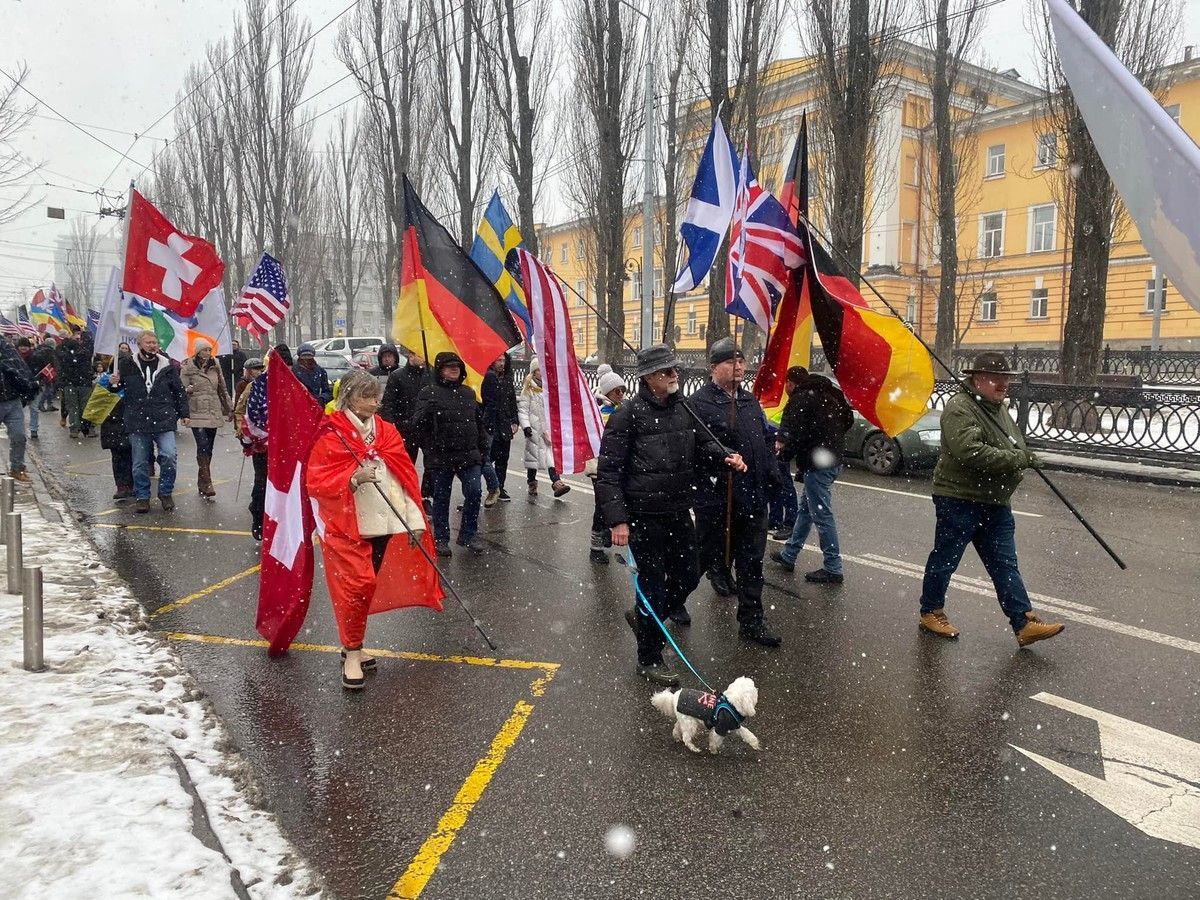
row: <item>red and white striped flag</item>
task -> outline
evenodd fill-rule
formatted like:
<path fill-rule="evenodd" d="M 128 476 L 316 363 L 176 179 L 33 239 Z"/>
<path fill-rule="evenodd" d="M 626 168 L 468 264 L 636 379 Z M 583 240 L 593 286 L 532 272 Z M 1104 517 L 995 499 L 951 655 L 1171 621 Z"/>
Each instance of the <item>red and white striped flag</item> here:
<path fill-rule="evenodd" d="M 232 318 L 262 344 L 264 335 L 282 320 L 290 308 L 290 301 L 284 272 L 278 260 L 264 252 L 260 260 L 230 314 Z"/>
<path fill-rule="evenodd" d="M 603 428 L 599 410 L 576 359 L 570 318 L 562 285 L 551 270 L 525 249 L 519 247 L 515 252 L 533 324 L 533 347 L 541 363 L 544 381 L 542 394 L 556 468 L 565 475 L 583 471 L 586 462 L 598 456 Z"/>

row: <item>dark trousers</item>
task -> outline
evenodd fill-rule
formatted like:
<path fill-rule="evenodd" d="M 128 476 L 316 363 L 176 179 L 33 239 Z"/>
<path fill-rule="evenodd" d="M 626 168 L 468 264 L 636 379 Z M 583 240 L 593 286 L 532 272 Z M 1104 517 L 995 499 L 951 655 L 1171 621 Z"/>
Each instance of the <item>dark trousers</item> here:
<path fill-rule="evenodd" d="M 690 515 L 685 511 L 679 513 L 633 518 L 630 524 L 629 549 L 636 561 L 640 591 L 663 622 L 671 612 L 684 607 L 687 598 L 698 584 L 700 575 L 697 563 L 696 534 Z M 644 665 L 660 663 L 665 639 L 659 625 L 648 615 L 644 614 L 638 601 L 638 628 L 637 639 L 639 663 Z"/>
<path fill-rule="evenodd" d="M 117 491 L 133 492 L 133 467 L 132 447 L 126 443 L 110 449 L 112 472 Z"/>
<path fill-rule="evenodd" d="M 499 489 L 504 490 L 512 442 L 510 434 L 509 439 L 504 439 L 501 433 L 497 432 L 492 443 L 491 454 L 499 487 Z"/>
<path fill-rule="evenodd" d="M 251 455 L 254 477 L 250 498 L 249 508 L 252 518 L 252 527 L 255 532 L 261 534 L 263 519 L 267 478 L 267 453 L 256 453 Z"/>
<path fill-rule="evenodd" d="M 768 518 L 769 528 L 786 528 L 790 530 L 796 521 L 798 509 L 798 500 L 795 482 L 791 474 L 789 462 L 779 461 L 778 465 L 780 477 L 778 485 L 772 490 L 769 502 L 769 513 Z"/>
<path fill-rule="evenodd" d="M 735 507 L 731 521 L 731 566 L 735 573 L 738 598 L 737 621 L 745 625 L 756 625 L 762 622 L 763 559 L 767 541 L 767 514 L 765 508 L 752 512 Z M 726 511 L 722 506 L 696 510 L 700 565 L 705 571 L 726 570 L 725 555 Z"/>
<path fill-rule="evenodd" d="M 420 449 L 418 444 L 415 439 L 402 434 L 406 449 L 415 467 Z M 421 485 L 422 498 L 432 498 L 433 494 L 433 489 L 430 477 L 430 473 L 427 468 L 422 470 Z"/>
<path fill-rule="evenodd" d="M 461 485 L 464 499 L 461 522 L 457 542 L 462 545 L 470 544 L 477 531 L 481 497 L 481 466 L 475 465 L 455 470 L 447 468 L 427 470 L 432 490 L 433 504 L 432 516 L 435 540 L 439 543 L 447 543 L 450 537 L 449 508 L 454 479 L 457 475 Z"/>
<path fill-rule="evenodd" d="M 192 428 L 192 432 L 195 440 L 197 457 L 212 457 L 213 451 L 217 429 L 215 428 Z"/>
<path fill-rule="evenodd" d="M 590 544 L 590 550 L 603 550 L 612 546 L 610 529 L 606 526 L 601 514 L 599 498 L 595 498 L 591 527 Z"/>
<path fill-rule="evenodd" d="M 1016 632 L 1026 625 L 1025 615 L 1032 607 L 1017 565 L 1014 518 L 1010 507 L 934 495 L 933 499 L 936 515 L 934 547 L 926 564 L 921 602 L 921 614 L 943 609 L 952 574 L 957 568 L 968 544 L 973 544 L 994 585 L 1000 605 Z"/>

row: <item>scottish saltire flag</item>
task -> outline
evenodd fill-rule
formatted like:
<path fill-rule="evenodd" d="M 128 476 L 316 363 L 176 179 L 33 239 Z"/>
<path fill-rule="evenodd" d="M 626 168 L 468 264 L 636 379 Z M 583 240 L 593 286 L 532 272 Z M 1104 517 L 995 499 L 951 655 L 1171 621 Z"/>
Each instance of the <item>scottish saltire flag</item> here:
<path fill-rule="evenodd" d="M 741 162 L 736 203 L 731 226 L 725 285 L 725 308 L 728 313 L 752 321 L 765 332 L 769 331 L 776 306 L 785 293 L 791 270 L 800 266 L 803 259 L 803 245 L 785 209 L 771 194 L 759 185 L 750 165 L 748 147 Z"/>
<path fill-rule="evenodd" d="M 94 338 L 98 330 L 100 319 L 100 312 L 90 307 L 86 309 L 87 324 L 86 327 L 88 331 Z"/>
<path fill-rule="evenodd" d="M 736 202 L 738 163 L 736 151 L 725 131 L 721 119 L 716 117 L 705 150 L 700 159 L 688 206 L 680 230 L 681 237 L 688 250 L 688 260 L 680 270 L 672 287 L 672 292 L 678 294 L 691 290 L 705 279 L 712 267 L 731 220 Z"/>
<path fill-rule="evenodd" d="M 516 249 L 524 247 L 522 235 L 512 221 L 500 197 L 499 192 L 495 191 L 480 222 L 470 253 L 470 259 L 481 269 L 504 299 L 507 308 L 512 314 L 524 341 L 528 342 L 532 331 L 532 322 L 525 295 L 520 286 L 504 264 L 509 253 Z"/>

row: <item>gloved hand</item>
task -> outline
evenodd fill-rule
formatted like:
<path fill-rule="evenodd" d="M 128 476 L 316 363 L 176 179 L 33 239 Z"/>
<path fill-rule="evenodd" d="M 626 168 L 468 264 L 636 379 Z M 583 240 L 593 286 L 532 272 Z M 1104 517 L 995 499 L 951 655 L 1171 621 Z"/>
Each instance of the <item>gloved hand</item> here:
<path fill-rule="evenodd" d="M 527 439 L 532 438 L 533 432 L 531 426 L 525 426 L 523 429 L 523 434 Z"/>
<path fill-rule="evenodd" d="M 1043 461 L 1032 452 L 1026 450 L 1026 458 L 1027 456 L 1026 467 L 1034 469 L 1042 469 L 1044 465 Z"/>

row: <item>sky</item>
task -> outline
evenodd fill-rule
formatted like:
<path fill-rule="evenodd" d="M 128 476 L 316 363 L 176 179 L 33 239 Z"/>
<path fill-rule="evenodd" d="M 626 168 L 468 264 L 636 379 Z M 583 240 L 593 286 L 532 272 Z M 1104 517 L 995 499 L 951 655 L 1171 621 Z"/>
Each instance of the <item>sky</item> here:
<path fill-rule="evenodd" d="M 43 200 L 17 220 L 0 226 L 0 304 L 6 309 L 55 277 L 53 261 L 54 238 L 69 233 L 71 220 L 81 218 L 104 233 L 116 230 L 118 219 L 97 217 L 99 206 L 113 206 L 132 180 L 142 178 L 155 152 L 174 134 L 172 116 L 153 124 L 172 108 L 188 68 L 204 56 L 205 45 L 229 34 L 240 0 L 55 0 L 0 0 L 0 33 L 6 37 L 0 72 L 13 73 L 22 60 L 31 66 L 26 85 L 37 97 L 35 119 L 17 141 L 17 150 L 43 168 L 28 181 Z M 352 97 L 356 89 L 333 54 L 338 25 L 351 0 L 296 0 L 293 9 L 309 17 L 315 32 L 328 24 L 314 39 L 313 67 L 305 97 L 331 85 L 304 107 L 315 115 Z M 984 43 L 991 67 L 1017 70 L 1029 80 L 1036 74 L 1030 38 L 1024 24 L 1028 0 L 1001 0 L 991 11 Z M 1200 0 L 1185 0 L 1185 44 L 1200 44 Z M 552 221 L 563 206 L 549 195 L 542 216 Z M 65 207 L 67 221 L 47 220 L 45 206 Z M 797 53 L 795 38 L 786 37 L 782 44 L 785 56 Z M 10 186 L 0 197 L 12 199 L 20 194 Z M 98 189 L 107 193 L 109 201 L 93 195 Z"/>

